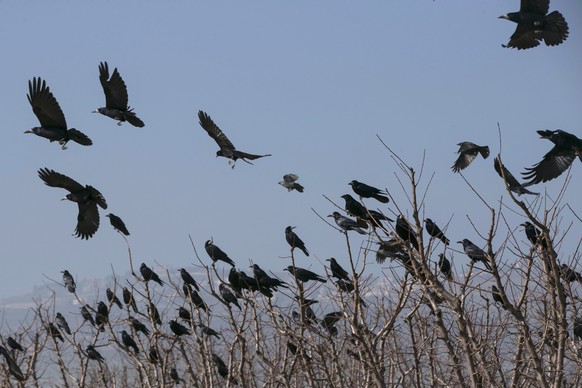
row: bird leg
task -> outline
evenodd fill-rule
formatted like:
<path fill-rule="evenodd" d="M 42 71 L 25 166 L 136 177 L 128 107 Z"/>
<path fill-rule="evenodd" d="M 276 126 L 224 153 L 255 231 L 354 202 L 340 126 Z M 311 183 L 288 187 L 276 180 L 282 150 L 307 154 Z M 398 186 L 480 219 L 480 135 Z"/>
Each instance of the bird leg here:
<path fill-rule="evenodd" d="M 59 140 L 59 145 L 61 145 L 62 150 L 66 150 L 68 147 L 66 145 L 68 141 L 64 139 L 60 139 L 62 140 Z"/>
<path fill-rule="evenodd" d="M 120 126 L 122 125 L 122 121 L 118 121 L 117 125 Z"/>

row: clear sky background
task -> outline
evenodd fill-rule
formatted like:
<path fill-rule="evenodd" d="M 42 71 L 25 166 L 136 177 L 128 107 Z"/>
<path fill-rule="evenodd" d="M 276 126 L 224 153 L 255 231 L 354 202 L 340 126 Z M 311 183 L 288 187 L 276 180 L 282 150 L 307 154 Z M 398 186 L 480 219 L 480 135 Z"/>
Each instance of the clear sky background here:
<path fill-rule="evenodd" d="M 453 242 L 467 237 L 481 246 L 483 242 L 471 228 L 467 215 L 486 233 L 491 215 L 458 174 L 451 173 L 458 142 L 466 140 L 491 146 L 491 158 L 476 160 L 464 174 L 493 206 L 505 191 L 493 167 L 493 158 L 499 151 L 497 123 L 502 127 L 504 164 L 516 175 L 540 160 L 553 144 L 537 137 L 536 129 L 562 129 L 582 137 L 582 2 L 570 0 L 552 1 L 549 9 L 563 12 L 571 31 L 564 45 L 520 51 L 504 48 L 516 25 L 497 16 L 519 9 L 519 1 L 378 1 L 208 2 L 100 1 L 0 1 L 1 70 L 0 97 L 2 134 L 0 224 L 0 296 L 27 294 L 47 276 L 60 280 L 60 270 L 69 269 L 78 279 L 99 278 L 128 271 L 126 244 L 104 216 L 108 211 L 122 217 L 129 230 L 135 263 L 159 263 L 165 268 L 181 268 L 195 262 L 188 234 L 208 262 L 202 245 L 210 237 L 243 268 L 253 259 L 265 269 L 279 271 L 290 263 L 283 228 L 292 224 L 313 255 L 307 259 L 299 252 L 297 265 L 323 272 L 321 261 L 333 256 L 345 264 L 345 244 L 342 236 L 319 219 L 310 208 L 325 216 L 335 210 L 323 194 L 343 205 L 340 195 L 352 192 L 347 183 L 353 179 L 389 189 L 403 209 L 410 210 L 394 173 L 397 168 L 375 134 L 417 170 L 426 154 L 423 188 L 434 173 L 426 203 L 426 216 L 443 225 L 452 217 L 447 233 Z M 22 132 L 39 124 L 27 100 L 27 82 L 35 76 L 44 78 L 63 109 L 68 125 L 86 133 L 95 143 L 90 148 L 71 143 L 65 152 L 57 144 Z M 87 241 L 71 237 L 76 224 L 77 205 L 60 200 L 67 191 L 43 185 L 36 172 L 46 166 L 100 190 L 109 204 L 96 235 Z M 97 72 L 100 60 L 118 68 L 128 87 L 129 103 L 146 124 L 142 130 L 90 112 L 105 103 Z M 233 171 L 225 158 L 215 158 L 216 144 L 199 126 L 196 112 L 201 109 L 209 114 L 240 151 L 274 154 L 251 165 L 239 162 Z M 567 202 L 582 215 L 582 164 L 575 160 Z M 306 193 L 288 192 L 276 183 L 289 171 L 298 174 Z M 582 232 L 581 224 L 565 211 L 564 223 L 575 222 L 562 251 L 572 253 Z M 534 188 L 555 198 L 566 176 Z M 455 266 L 460 270 L 468 261 L 464 255 L 455 254 Z M 366 202 L 388 213 L 395 207 Z M 514 228 L 524 219 L 507 214 Z M 355 247 L 363 238 L 353 235 Z M 373 263 L 369 271 L 381 269 Z"/>

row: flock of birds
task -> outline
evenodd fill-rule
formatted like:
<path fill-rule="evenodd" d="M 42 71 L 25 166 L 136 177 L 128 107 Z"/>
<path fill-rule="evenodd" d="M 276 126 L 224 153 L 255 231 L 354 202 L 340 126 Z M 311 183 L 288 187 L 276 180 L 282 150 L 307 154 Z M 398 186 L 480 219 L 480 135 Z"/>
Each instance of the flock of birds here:
<path fill-rule="evenodd" d="M 538 195 L 526 187 L 556 178 L 569 168 L 577 157 L 582 161 L 582 139 L 561 130 L 541 130 L 537 133 L 543 138 L 550 140 L 554 145 L 541 161 L 522 173 L 527 182 L 521 184 L 496 157 L 494 161 L 494 169 L 504 179 L 508 189 L 519 195 L 525 194 Z M 520 10 L 500 17 L 517 23 L 517 28 L 506 47 L 525 49 L 537 46 L 541 40 L 550 46 L 561 44 L 568 37 L 568 26 L 563 16 L 556 10 L 548 14 L 550 0 L 521 0 Z M 74 128 L 69 128 L 59 104 L 44 80 L 34 77 L 28 84 L 28 100 L 41 125 L 25 131 L 58 143 L 64 151 L 71 141 L 87 147 L 93 144 L 89 136 Z M 75 236 L 85 240 L 91 238 L 98 229 L 100 221 L 98 208 L 107 209 L 107 203 L 103 195 L 91 185 L 84 185 L 65 175 L 48 168 L 41 168 L 38 172 L 39 177 L 47 186 L 65 189 L 69 192 L 64 198 L 77 204 L 78 212 Z M 244 291 L 259 292 L 269 298 L 280 288 L 289 288 L 288 284 L 278 278 L 270 276 L 256 264 L 252 265 L 253 277 L 237 269 L 234 261 L 212 241 L 207 240 L 204 248 L 214 264 L 219 261 L 231 266 L 227 284 L 220 284 L 219 291 L 225 306 L 241 309 L 238 299 L 244 297 Z M 385 223 L 394 221 L 379 211 L 370 209 L 363 205 L 363 199 L 373 199 L 384 205 L 389 202 L 388 193 L 370 185 L 353 180 L 349 184 L 360 201 L 349 194 L 341 196 L 345 201 L 345 211 L 351 218 L 336 211 L 329 215 L 344 233 L 351 231 L 364 235 L 370 228 L 385 227 Z M 144 127 L 144 123 L 129 106 L 127 88 L 117 68 L 110 74 L 107 61 L 99 64 L 99 79 L 105 95 L 105 106 L 94 111 L 117 121 L 118 126 L 126 122 L 136 127 Z M 409 250 L 419 250 L 418 236 L 413 226 L 400 214 L 393 225 L 394 238 L 380 242 L 376 255 L 377 262 L 382 263 L 387 258 L 400 260 L 411 273 Z M 199 124 L 219 146 L 216 156 L 227 158 L 233 169 L 238 159 L 248 163 L 271 154 L 252 154 L 238 150 L 206 112 L 198 111 Z M 109 313 L 113 305 L 123 308 L 121 302 L 111 289 L 107 289 L 108 304 L 102 301 L 94 308 L 88 305 L 81 306 L 81 315 L 85 320 L 102 332 L 109 319 Z M 490 155 L 489 146 L 481 146 L 466 141 L 459 144 L 458 157 L 452 167 L 453 172 L 460 172 L 469 166 L 479 154 L 485 159 Z M 210 313 L 210 309 L 199 294 L 200 288 L 192 276 L 182 267 L 180 274 L 183 281 L 183 293 L 197 309 Z M 342 316 L 342 312 L 331 312 L 318 321 L 310 306 L 318 301 L 305 299 L 299 301 L 302 311 L 311 322 L 318 322 L 332 335 L 338 333 L 334 325 Z M 330 258 L 330 273 L 340 291 L 350 293 L 356 288 L 349 274 L 334 258 Z M 471 261 L 482 263 L 487 270 L 491 270 L 489 254 L 467 239 L 461 239 L 460 243 Z M 327 278 L 304 268 L 292 265 L 285 268 L 300 284 L 312 281 L 327 283 Z M 57 312 L 54 322 L 48 322 L 47 331 L 52 338 L 64 341 L 61 331 L 70 336 L 71 330 L 64 316 Z M 288 226 L 285 230 L 285 237 L 292 251 L 296 248 L 309 257 L 309 252 L 303 240 Z M 177 317 L 199 328 L 205 335 L 219 338 L 220 333 L 202 324 L 194 324 L 190 312 L 180 306 Z M 427 217 L 423 223 L 428 234 L 447 246 L 450 242 L 438 225 Z M 23 382 L 25 377 L 6 347 L 0 346 L 0 352 L 5 357 L 10 373 Z M 289 173 L 278 183 L 289 191 L 304 192 L 304 187 L 297 182 L 298 175 Z M 154 281 L 163 287 L 164 281 L 150 268 L 142 262 L 140 272 L 144 282 Z M 529 240 L 534 244 L 545 244 L 536 228 L 530 222 L 522 224 Z M 121 218 L 109 212 L 106 216 L 115 229 L 126 236 L 131 235 Z M 174 319 L 167 322 L 174 336 L 191 335 L 190 329 Z M 228 375 L 227 364 L 216 354 L 212 354 L 212 359 L 220 375 L 236 383 L 233 377 Z M 121 332 L 121 343 L 137 355 L 140 351 L 135 341 L 127 330 Z M 438 266 L 443 275 L 451 281 L 453 277 L 450 261 L 441 253 Z M 123 302 L 137 314 L 139 311 L 131 290 L 123 287 Z M 562 264 L 560 270 L 563 277 L 569 281 L 582 281 L 582 275 Z M 129 322 L 134 332 L 149 336 L 150 330 L 135 317 L 130 317 Z M 63 281 L 69 292 L 76 293 L 74 277 L 66 269 L 63 273 Z M 87 345 L 85 354 L 89 358 L 103 363 L 104 359 L 93 345 Z M 154 324 L 162 325 L 159 313 L 153 303 L 149 302 L 148 314 Z M 14 351 L 24 351 L 23 347 L 11 336 L 5 343 Z M 148 357 L 151 362 L 159 362 L 158 350 L 151 348 Z M 496 287 L 492 286 L 493 299 L 505 307 Z M 582 338 L 582 321 L 575 325 L 575 332 Z M 288 347 L 293 354 L 299 350 L 296 344 L 288 342 Z M 176 381 L 180 381 L 176 369 L 172 367 L 171 376 Z"/>

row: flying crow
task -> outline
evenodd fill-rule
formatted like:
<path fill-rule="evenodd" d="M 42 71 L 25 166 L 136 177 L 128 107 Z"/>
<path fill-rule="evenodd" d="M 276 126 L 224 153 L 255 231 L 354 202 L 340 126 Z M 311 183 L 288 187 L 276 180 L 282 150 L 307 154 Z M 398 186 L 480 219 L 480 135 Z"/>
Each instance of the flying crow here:
<path fill-rule="evenodd" d="M 488 146 L 479 146 L 473 143 L 469 142 L 462 142 L 458 144 L 459 148 L 458 152 L 459 156 L 452 167 L 453 172 L 457 173 L 469 166 L 477 156 L 480 153 L 485 160 L 489 155 L 490 151 Z"/>
<path fill-rule="evenodd" d="M 503 180 L 504 178 L 508 189 L 518 195 L 526 194 L 535 195 L 539 195 L 539 193 L 528 191 L 524 185 L 520 184 L 507 168 L 503 165 L 497 156 L 494 160 L 494 166 L 495 170 Z"/>
<path fill-rule="evenodd" d="M 277 183 L 286 188 L 290 191 L 295 190 L 301 193 L 304 191 L 304 187 L 295 181 L 299 178 L 299 176 L 295 174 L 290 173 L 283 176 L 283 180 Z"/>

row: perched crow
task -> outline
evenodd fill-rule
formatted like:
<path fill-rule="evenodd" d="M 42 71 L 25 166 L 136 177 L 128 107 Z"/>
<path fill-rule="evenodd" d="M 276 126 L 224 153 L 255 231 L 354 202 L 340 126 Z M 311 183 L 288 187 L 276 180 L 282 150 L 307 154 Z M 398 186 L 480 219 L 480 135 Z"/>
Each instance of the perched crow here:
<path fill-rule="evenodd" d="M 25 381 L 25 377 L 20 368 L 11 355 L 3 346 L 0 346 L 0 352 L 4 357 L 8 366 L 9 371 L 17 380 L 21 381 Z"/>
<path fill-rule="evenodd" d="M 160 358 L 157 350 L 155 347 L 151 347 L 148 354 L 148 359 L 152 364 L 156 364 L 158 363 Z"/>
<path fill-rule="evenodd" d="M 283 270 L 290 272 L 293 276 L 294 275 L 296 279 L 302 282 L 306 282 L 312 280 L 321 282 L 326 284 L 327 280 L 318 275 L 311 271 L 298 267 L 289 266 Z"/>
<path fill-rule="evenodd" d="M 64 342 L 64 339 L 57 327 L 51 322 L 48 325 L 47 329 L 48 333 L 52 338 L 61 340 L 61 342 Z"/>
<path fill-rule="evenodd" d="M 358 195 L 363 198 L 373 198 L 383 203 L 389 203 L 389 198 L 384 195 L 381 195 L 382 191 L 376 188 L 360 182 L 356 180 L 352 180 L 349 184 L 354 192 Z"/>
<path fill-rule="evenodd" d="M 129 353 L 129 348 L 133 349 L 136 355 L 139 354 L 139 349 L 134 339 L 124 330 L 121 331 L 123 345 L 127 348 L 127 349 Z"/>
<path fill-rule="evenodd" d="M 116 304 L 121 310 L 123 307 L 120 300 L 119 299 L 113 292 L 110 288 L 107 288 L 106 291 L 106 295 L 110 305 Z"/>
<path fill-rule="evenodd" d="M 341 196 L 345 201 L 345 210 L 353 216 L 363 219 L 368 219 L 368 213 L 365 207 L 361 203 L 356 200 L 349 194 L 345 194 Z"/>
<path fill-rule="evenodd" d="M 38 171 L 39 176 L 49 187 L 58 187 L 68 190 L 70 193 L 63 198 L 77 203 L 79 210 L 77 220 L 77 226 L 75 230 L 75 236 L 84 239 L 88 239 L 93 236 L 99 226 L 99 216 L 97 204 L 103 209 L 107 209 L 107 204 L 102 194 L 90 185 L 83 186 L 74 180 L 60 173 L 45 168 Z"/>
<path fill-rule="evenodd" d="M 192 302 L 196 308 L 204 310 L 207 314 L 211 312 L 209 308 L 203 300 L 197 291 L 192 289 L 187 283 L 185 283 L 184 282 L 183 289 L 185 296 L 189 297 Z"/>
<path fill-rule="evenodd" d="M 56 317 L 55 319 L 57 324 L 66 334 L 71 335 L 71 332 L 68 324 L 66 320 L 63 315 L 59 312 L 57 312 Z"/>
<path fill-rule="evenodd" d="M 17 350 L 24 351 L 24 349 L 13 337 L 9 336 L 7 340 L 7 342 L 8 346 L 14 350 Z"/>
<path fill-rule="evenodd" d="M 231 290 L 226 285 L 221 283 L 219 286 L 219 291 L 222 298 L 227 304 L 228 305 L 233 304 L 239 308 L 239 310 L 241 310 L 241 306 L 238 302 L 237 298 Z"/>
<path fill-rule="evenodd" d="M 445 256 L 444 254 L 439 254 L 439 260 L 438 265 L 441 272 L 448 280 L 452 280 L 453 279 L 451 265 L 449 261 Z"/>
<path fill-rule="evenodd" d="M 310 361 L 311 357 L 304 352 L 302 348 L 300 348 L 295 344 L 289 341 L 287 341 L 287 347 L 289 350 L 294 356 L 303 357 L 307 360 Z"/>
<path fill-rule="evenodd" d="M 298 175 L 290 173 L 283 176 L 283 180 L 278 182 L 281 185 L 286 188 L 290 191 L 295 190 L 301 193 L 304 191 L 304 187 L 298 183 L 296 183 L 296 181 L 299 177 Z"/>
<path fill-rule="evenodd" d="M 100 113 L 117 121 L 120 126 L 125 120 L 136 127 L 144 127 L 144 122 L 140 120 L 128 105 L 128 95 L 126 86 L 116 67 L 110 79 L 108 66 L 107 62 L 101 62 L 99 66 L 99 79 L 105 95 L 106 101 L 106 106 L 97 109 L 92 113 Z"/>
<path fill-rule="evenodd" d="M 109 310 L 106 304 L 102 301 L 101 300 L 98 304 L 97 309 L 97 313 L 103 317 L 104 317 L 106 321 L 108 320 L 109 312 Z"/>
<path fill-rule="evenodd" d="M 343 312 L 341 311 L 337 311 L 326 314 L 324 317 L 320 322 L 322 326 L 323 327 L 327 330 L 330 335 L 337 335 L 337 329 L 335 325 L 342 317 L 343 319 Z"/>
<path fill-rule="evenodd" d="M 492 285 L 491 288 L 492 295 L 493 299 L 496 303 L 500 303 L 503 309 L 507 310 L 507 307 L 504 302 L 501 296 L 499 289 L 494 285 Z"/>
<path fill-rule="evenodd" d="M 204 246 L 207 253 L 212 260 L 214 265 L 218 261 L 222 261 L 229 264 L 233 267 L 235 266 L 235 262 L 229 258 L 227 254 L 214 244 L 212 240 L 207 240 Z"/>
<path fill-rule="evenodd" d="M 399 214 L 396 221 L 395 230 L 396 234 L 403 240 L 409 243 L 417 250 L 420 248 L 418 243 L 417 236 L 409 222 L 405 219 L 403 215 Z"/>
<path fill-rule="evenodd" d="M 237 160 L 241 159 L 247 163 L 253 164 L 246 159 L 253 160 L 271 155 L 272 154 L 258 155 L 238 151 L 222 131 L 205 112 L 199 110 L 198 115 L 200 125 L 217 144 L 221 148 L 216 153 L 217 158 L 220 156 L 229 159 L 229 163 L 233 169 Z"/>
<path fill-rule="evenodd" d="M 355 290 L 355 286 L 353 282 L 351 280 L 347 279 L 348 280 L 343 279 L 339 279 L 339 280 L 335 282 L 335 284 L 339 290 L 348 293 L 350 293 Z"/>
<path fill-rule="evenodd" d="M 145 325 L 137 319 L 131 316 L 129 316 L 129 320 L 131 325 L 135 331 L 137 334 L 137 332 L 141 332 L 147 336 L 149 336 L 150 332 Z"/>
<path fill-rule="evenodd" d="M 177 371 L 175 367 L 172 367 L 170 370 L 170 377 L 176 384 L 177 386 L 181 381 L 182 383 L 182 379 L 179 376 Z"/>
<path fill-rule="evenodd" d="M 561 264 L 560 267 L 559 272 L 560 270 L 560 276 L 565 280 L 571 283 L 571 282 L 578 281 L 582 283 L 582 274 L 581 274 L 565 264 Z"/>
<path fill-rule="evenodd" d="M 279 279 L 271 277 L 257 264 L 253 264 L 251 267 L 253 270 L 253 274 L 256 281 L 259 287 L 263 287 L 274 290 L 276 291 L 278 287 L 288 288 L 287 284 Z"/>
<path fill-rule="evenodd" d="M 182 319 L 187 322 L 191 322 L 192 320 L 192 318 L 190 312 L 182 306 L 177 309 L 178 311 L 178 316 Z"/>
<path fill-rule="evenodd" d="M 190 285 L 196 289 L 198 292 L 200 289 L 197 283 L 193 277 L 191 276 L 189 272 L 188 272 L 183 268 L 180 269 L 180 274 L 182 279 L 184 282 L 185 283 Z"/>
<path fill-rule="evenodd" d="M 170 320 L 169 323 L 170 328 L 173 333 L 177 336 L 186 335 L 190 335 L 191 333 L 186 327 L 180 324 L 174 320 Z"/>
<path fill-rule="evenodd" d="M 238 384 L 237 380 L 232 377 L 233 376 L 229 377 L 229 371 L 227 366 L 225 362 L 219 356 L 214 353 L 212 355 L 212 360 L 215 365 L 217 368 L 218 374 L 222 377 L 226 379 L 228 378 L 231 384 L 234 385 L 238 385 Z"/>
<path fill-rule="evenodd" d="M 145 281 L 147 282 L 151 280 L 157 283 L 162 287 L 164 283 L 156 273 L 152 270 L 144 263 L 142 263 L 140 267 L 140 272 Z"/>
<path fill-rule="evenodd" d="M 580 317 L 575 317 L 574 319 L 573 328 L 573 332 L 574 336 L 578 338 L 578 339 L 582 339 L 582 318 Z"/>
<path fill-rule="evenodd" d="M 330 268 L 332 275 L 332 277 L 345 280 L 350 281 L 348 272 L 343 268 L 341 266 L 336 260 L 336 259 L 332 257 L 328 259 L 325 260 L 330 262 Z"/>
<path fill-rule="evenodd" d="M 220 338 L 220 333 L 211 328 L 207 326 L 202 324 L 198 324 L 197 327 L 200 329 L 201 333 L 202 333 L 208 336 L 215 336 L 216 338 Z"/>
<path fill-rule="evenodd" d="M 32 133 L 50 140 L 50 142 L 57 141 L 63 150 L 67 149 L 66 143 L 71 140 L 85 146 L 89 146 L 93 144 L 90 138 L 81 132 L 73 128 L 68 129 L 64 115 L 57 101 L 51 92 L 45 81 L 35 77 L 32 82 L 28 81 L 29 93 L 27 96 L 32 108 L 40 123 L 40 127 L 34 127 L 23 133 Z"/>
<path fill-rule="evenodd" d="M 514 176 L 509 171 L 500 161 L 497 156 L 494 160 L 494 166 L 495 170 L 499 175 L 500 177 L 504 178 L 508 189 L 518 195 L 526 194 L 535 195 L 539 195 L 539 193 L 529 191 L 524 185 L 520 184 Z"/>
<path fill-rule="evenodd" d="M 351 230 L 358 232 L 360 234 L 365 234 L 366 232 L 362 229 L 360 224 L 356 221 L 342 215 L 339 212 L 335 211 L 327 217 L 333 217 L 337 225 L 346 233 Z"/>
<path fill-rule="evenodd" d="M 558 177 L 571 166 L 577 156 L 582 162 L 582 140 L 571 134 L 561 130 L 549 131 L 551 130 L 540 130 L 536 132 L 542 137 L 549 140 L 554 143 L 554 147 L 549 152 L 545 154 L 542 160 L 531 168 L 526 168 L 526 170 L 522 175 L 528 182 L 523 185 L 527 186 L 548 181 Z"/>
<path fill-rule="evenodd" d="M 394 239 L 390 239 L 386 241 L 376 242 L 380 245 L 376 253 L 376 262 L 379 264 L 383 264 L 388 257 L 391 261 L 395 259 L 403 261 L 408 260 L 409 257 L 408 253 L 399 240 Z"/>
<path fill-rule="evenodd" d="M 155 323 L 159 325 L 163 324 L 162 323 L 159 312 L 158 311 L 155 305 L 151 302 L 148 305 L 148 314 L 151 320 Z"/>
<path fill-rule="evenodd" d="M 491 266 L 489 262 L 489 258 L 485 252 L 480 248 L 467 239 L 463 239 L 462 241 L 458 241 L 458 243 L 461 243 L 465 252 L 470 259 L 474 262 L 478 262 L 479 261 L 483 262 L 485 266 L 488 270 L 492 270 Z"/>
<path fill-rule="evenodd" d="M 111 224 L 114 228 L 114 229 L 128 237 L 130 234 L 121 218 L 117 216 L 112 213 L 110 213 L 105 216 L 109 218 Z"/>
<path fill-rule="evenodd" d="M 542 39 L 547 46 L 553 46 L 558 45 L 564 42 L 568 36 L 569 31 L 567 23 L 560 12 L 554 11 L 548 14 L 550 0 L 521 0 L 521 3 L 519 12 L 512 12 L 498 17 L 517 23 L 516 30 L 510 38 L 508 45 L 501 45 L 506 48 L 528 49 L 538 46 Z"/>
<path fill-rule="evenodd" d="M 256 279 L 249 276 L 243 271 L 238 271 L 232 268 L 229 274 L 229 281 L 235 291 L 242 297 L 241 290 L 244 289 L 248 290 L 252 292 L 258 291 L 267 297 L 272 299 L 273 295 L 271 288 L 263 286 Z"/>
<path fill-rule="evenodd" d="M 296 233 L 292 232 L 295 227 L 287 226 L 285 230 L 285 236 L 286 240 L 291 247 L 291 251 L 292 251 L 296 248 L 300 249 L 307 256 L 309 256 L 309 253 L 303 241 L 298 237 Z"/>
<path fill-rule="evenodd" d="M 123 287 L 123 298 L 124 302 L 127 306 L 131 306 L 134 312 L 138 314 L 138 309 L 134 298 L 132 292 L 127 289 L 127 287 Z"/>
<path fill-rule="evenodd" d="M 61 271 L 63 274 L 63 280 L 65 284 L 65 285 L 70 293 L 74 293 L 76 289 L 76 285 L 74 279 L 67 269 L 63 271 Z"/>
<path fill-rule="evenodd" d="M 92 316 L 89 310 L 89 306 L 87 305 L 85 305 L 80 308 L 81 312 L 81 316 L 83 317 L 84 321 L 89 321 L 93 327 L 94 325 L 95 327 L 95 321 Z"/>
<path fill-rule="evenodd" d="M 95 360 L 97 360 L 98 362 L 102 362 L 105 360 L 104 359 L 100 353 L 91 345 L 89 345 L 86 347 L 86 351 L 88 359 Z"/>
<path fill-rule="evenodd" d="M 453 172 L 459 172 L 469 166 L 477 156 L 479 152 L 485 160 L 489 155 L 490 151 L 488 146 L 479 146 L 473 143 L 469 142 L 462 142 L 458 144 L 459 148 L 458 153 L 460 154 L 452 167 Z"/>
<path fill-rule="evenodd" d="M 431 237 L 440 239 L 445 245 L 449 245 L 450 241 L 444 234 L 441 230 L 430 218 L 426 218 L 425 221 L 425 228 Z"/>

